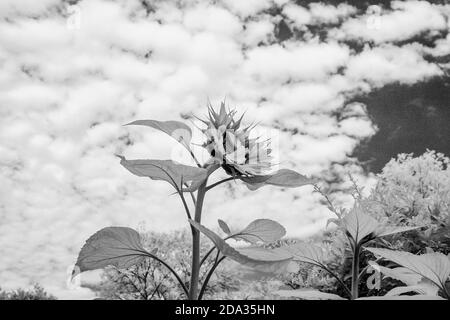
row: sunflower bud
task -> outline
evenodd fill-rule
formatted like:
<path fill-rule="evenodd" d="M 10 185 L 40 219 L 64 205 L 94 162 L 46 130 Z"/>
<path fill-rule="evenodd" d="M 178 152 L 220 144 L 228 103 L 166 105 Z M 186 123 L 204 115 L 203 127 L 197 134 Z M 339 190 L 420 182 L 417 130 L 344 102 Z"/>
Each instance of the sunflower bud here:
<path fill-rule="evenodd" d="M 263 175 L 268 173 L 272 168 L 272 161 L 270 143 L 270 139 L 262 141 L 258 138 L 250 138 L 250 134 L 254 126 L 249 126 L 245 128 L 241 128 L 241 123 L 243 115 L 237 120 L 234 118 L 236 114 L 236 110 L 226 110 L 224 103 L 222 101 L 219 113 L 217 113 L 210 104 L 208 108 L 208 120 L 201 120 L 208 126 L 203 131 L 206 137 L 206 142 L 202 145 L 212 157 L 211 161 L 220 164 L 225 171 L 231 175 L 248 176 Z"/>

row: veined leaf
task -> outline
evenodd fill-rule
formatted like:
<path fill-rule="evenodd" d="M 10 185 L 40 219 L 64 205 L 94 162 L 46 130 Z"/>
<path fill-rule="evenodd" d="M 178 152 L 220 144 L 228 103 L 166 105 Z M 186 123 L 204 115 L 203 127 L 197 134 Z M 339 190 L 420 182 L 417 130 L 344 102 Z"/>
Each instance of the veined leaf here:
<path fill-rule="evenodd" d="M 280 239 L 286 234 L 286 230 L 282 225 L 275 221 L 268 219 L 257 219 L 250 223 L 246 228 L 232 236 L 233 238 L 243 240 L 249 243 L 256 244 L 261 242 L 264 243 L 271 243 Z"/>
<path fill-rule="evenodd" d="M 140 263 L 146 255 L 146 252 L 142 245 L 139 233 L 131 228 L 123 227 L 107 227 L 100 230 L 90 237 L 80 251 L 76 264 L 79 268 L 81 272 L 103 268 L 110 265 L 119 268 L 127 268 L 133 265 Z"/>
<path fill-rule="evenodd" d="M 171 160 L 126 160 L 123 156 L 119 156 L 121 159 L 120 164 L 132 173 L 141 177 L 148 177 L 154 180 L 160 180 L 167 181 L 175 187 L 181 189 L 184 191 L 195 191 L 206 178 L 207 176 L 207 169 L 189 166 L 177 163 Z M 186 188 L 183 188 L 182 183 L 186 183 L 190 185 Z"/>
<path fill-rule="evenodd" d="M 341 221 L 341 225 L 345 230 L 348 236 L 353 240 L 355 244 L 359 244 L 363 239 L 368 240 L 374 239 L 373 233 L 380 226 L 377 220 L 368 215 L 363 212 L 363 208 L 357 204 L 349 213 L 344 216 Z"/>
<path fill-rule="evenodd" d="M 189 220 L 192 226 L 201 232 L 209 238 L 223 255 L 243 265 L 254 268 L 263 272 L 283 272 L 288 268 L 292 258 L 292 256 L 281 250 L 275 249 L 267 249 L 260 247 L 253 247 L 236 249 L 227 244 L 223 239 L 211 230 L 192 220 Z"/>
<path fill-rule="evenodd" d="M 245 182 L 250 190 L 255 190 L 265 185 L 271 185 L 290 188 L 298 187 L 310 184 L 314 184 L 315 180 L 309 178 L 292 170 L 286 169 L 281 169 L 274 173 L 269 175 L 262 176 L 244 177 L 239 178 Z"/>
<path fill-rule="evenodd" d="M 183 123 L 178 121 L 168 121 L 146 120 L 136 120 L 125 125 L 137 125 L 148 126 L 166 133 L 167 134 L 176 140 L 184 146 L 190 151 L 190 143 L 192 135 L 192 132 L 190 127 Z"/>
<path fill-rule="evenodd" d="M 295 261 L 303 262 L 307 263 L 322 267 L 324 266 L 324 262 L 326 258 L 325 254 L 322 248 L 318 246 L 306 243 L 297 243 L 282 247 L 282 249 L 292 254 L 294 262 Z"/>
<path fill-rule="evenodd" d="M 231 231 L 229 227 L 223 220 L 219 219 L 218 218 L 218 222 L 219 226 L 224 233 L 228 235 L 232 234 L 231 233 Z"/>
<path fill-rule="evenodd" d="M 394 262 L 414 272 L 431 281 L 441 289 L 445 290 L 444 286 L 450 275 L 450 258 L 442 253 L 430 253 L 419 255 L 415 255 L 408 252 L 391 250 L 379 248 L 366 248 L 371 252 L 386 259 Z"/>
<path fill-rule="evenodd" d="M 346 231 L 347 234 L 355 244 L 362 244 L 379 237 L 382 237 L 412 230 L 420 228 L 421 227 L 387 227 L 383 226 L 375 219 L 364 212 L 364 208 L 360 205 L 356 205 L 353 209 L 341 219 L 337 221 L 333 220 L 329 222 L 335 223 Z"/>
<path fill-rule="evenodd" d="M 295 290 L 279 290 L 274 293 L 282 297 L 290 297 L 299 298 L 305 300 L 348 300 L 338 295 L 327 293 L 322 292 L 317 290 L 299 289 Z"/>

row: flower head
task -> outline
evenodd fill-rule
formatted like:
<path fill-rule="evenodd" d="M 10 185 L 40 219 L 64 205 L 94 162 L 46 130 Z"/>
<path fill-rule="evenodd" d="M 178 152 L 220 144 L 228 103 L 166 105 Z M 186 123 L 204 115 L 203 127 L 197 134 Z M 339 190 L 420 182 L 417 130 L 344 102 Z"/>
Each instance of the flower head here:
<path fill-rule="evenodd" d="M 266 175 L 272 168 L 272 160 L 270 144 L 270 139 L 262 140 L 259 138 L 250 138 L 251 131 L 255 126 L 253 125 L 243 128 L 241 126 L 243 115 L 237 120 L 235 118 L 237 110 L 226 110 L 224 102 L 222 102 L 218 114 L 209 104 L 208 111 L 208 120 L 202 120 L 207 126 L 203 131 L 207 139 L 203 146 L 212 157 L 212 161 L 219 163 L 226 172 L 231 175 L 244 176 Z"/>

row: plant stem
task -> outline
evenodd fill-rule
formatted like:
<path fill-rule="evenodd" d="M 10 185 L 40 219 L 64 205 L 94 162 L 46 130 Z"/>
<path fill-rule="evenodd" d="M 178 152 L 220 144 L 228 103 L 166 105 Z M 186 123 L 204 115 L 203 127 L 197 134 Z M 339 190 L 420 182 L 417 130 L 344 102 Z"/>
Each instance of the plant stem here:
<path fill-rule="evenodd" d="M 357 299 L 359 294 L 358 286 L 359 284 L 359 270 L 360 254 L 360 250 L 361 248 L 359 244 L 355 244 L 353 252 L 352 269 L 352 282 L 351 286 L 352 300 Z"/>
<path fill-rule="evenodd" d="M 207 275 L 201 288 L 198 300 L 202 300 L 203 296 L 205 292 L 209 281 L 214 272 L 217 267 L 226 257 L 224 255 L 223 257 L 219 259 L 220 252 L 218 252 L 214 263 Z"/>
<path fill-rule="evenodd" d="M 200 267 L 200 232 L 196 229 L 192 227 L 192 256 L 191 275 L 189 293 L 189 300 L 198 300 L 198 287 Z M 205 180 L 200 186 L 198 190 L 197 199 L 195 209 L 195 214 L 194 219 L 196 223 L 201 223 L 201 216 L 204 198 L 205 197 L 207 180 Z"/>

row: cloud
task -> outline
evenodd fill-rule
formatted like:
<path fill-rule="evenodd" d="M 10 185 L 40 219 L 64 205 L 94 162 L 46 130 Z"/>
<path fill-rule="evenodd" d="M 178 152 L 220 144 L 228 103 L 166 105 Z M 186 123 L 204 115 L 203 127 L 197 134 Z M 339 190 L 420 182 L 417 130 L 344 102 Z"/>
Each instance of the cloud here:
<path fill-rule="evenodd" d="M 399 47 L 391 45 L 383 45 L 373 48 L 366 46 L 362 52 L 351 59 L 347 66 L 346 74 L 349 78 L 367 81 L 373 85 L 379 87 L 385 84 L 396 82 L 410 84 L 435 76 L 441 75 L 442 73 L 438 66 L 425 60 L 420 52 L 421 46 L 412 44 Z"/>
<path fill-rule="evenodd" d="M 426 1 L 392 1 L 391 6 L 392 10 L 382 9 L 382 7 L 377 5 L 370 6 L 367 10 L 366 14 L 345 21 L 338 31 L 342 38 L 353 39 L 357 39 L 379 43 L 405 40 L 424 33 L 435 31 L 444 30 L 447 28 L 445 16 L 440 11 L 440 6 L 431 3 Z"/>
<path fill-rule="evenodd" d="M 366 186 L 374 180 L 364 175 L 358 165 L 342 165 L 362 139 L 369 137 L 377 130 L 368 117 L 364 105 L 346 102 L 349 97 L 389 83 L 398 82 L 411 84 L 441 74 L 440 69 L 423 58 L 431 49 L 415 44 L 398 45 L 381 43 L 355 51 L 335 30 L 353 30 L 347 22 L 364 21 L 365 16 L 349 5 L 334 6 L 317 3 L 304 7 L 294 6 L 286 1 L 224 1 L 213 4 L 208 1 L 157 1 L 147 8 L 139 1 L 80 1 L 71 9 L 59 1 L 14 1 L 1 1 L 0 38 L 0 105 L 0 203 L 2 207 L 0 281 L 2 287 L 22 286 L 37 280 L 60 296 L 82 297 L 87 292 L 67 289 L 68 272 L 85 240 L 98 229 L 111 225 L 136 226 L 144 220 L 149 229 L 165 231 L 186 227 L 186 221 L 181 204 L 167 184 L 133 176 L 120 166 L 115 153 L 123 154 L 128 158 L 170 158 L 177 142 L 149 128 L 121 126 L 136 119 L 180 120 L 180 115 L 204 115 L 207 97 L 216 105 L 226 96 L 228 103 L 246 114 L 246 122 L 259 121 L 262 129 L 276 128 L 281 165 L 307 174 L 326 175 L 332 165 L 342 175 L 349 169 Z M 238 183 L 213 190 L 205 205 L 205 225 L 214 226 L 219 217 L 238 227 L 260 217 L 272 218 L 286 225 L 290 236 L 306 237 L 323 228 L 331 214 L 309 187 L 285 190 L 269 186 L 252 193 Z M 440 26 L 438 10 L 443 14 L 443 7 L 414 2 L 393 3 L 394 12 L 382 12 L 389 20 L 403 25 L 404 17 L 437 17 L 426 25 L 419 23 L 421 30 L 437 30 Z M 281 43 L 276 40 L 275 26 L 284 17 L 268 13 L 270 8 L 287 16 L 290 24 L 309 27 L 322 24 L 327 37 L 318 37 L 310 30 L 307 38 L 295 37 Z M 445 50 L 448 39 L 437 39 L 434 53 L 438 55 Z M 363 38 L 389 41 L 366 30 Z M 399 29 L 397 39 L 409 37 L 412 32 Z M 338 112 L 344 112 L 342 119 L 335 116 Z M 350 38 L 361 35 L 349 32 Z M 347 202 L 343 195 L 338 201 Z"/>

